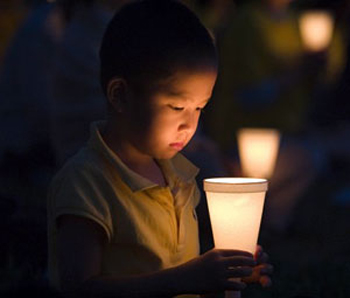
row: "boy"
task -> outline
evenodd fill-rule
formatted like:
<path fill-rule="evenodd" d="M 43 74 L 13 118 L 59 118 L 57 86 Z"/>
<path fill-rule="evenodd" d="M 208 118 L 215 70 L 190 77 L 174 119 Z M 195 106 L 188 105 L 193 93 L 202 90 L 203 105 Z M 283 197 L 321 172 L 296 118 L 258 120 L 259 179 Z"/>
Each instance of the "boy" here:
<path fill-rule="evenodd" d="M 189 141 L 195 132 L 201 111 L 210 98 L 217 74 L 216 50 L 211 37 L 193 13 L 177 1 L 147 0 L 133 2 L 120 10 L 111 21 L 105 33 L 100 51 L 101 67 L 101 84 L 108 100 L 108 121 L 93 124 L 88 145 L 69 161 L 53 181 L 48 204 L 49 228 L 49 263 L 50 277 L 54 285 L 65 292 L 94 297 L 168 297 L 184 294 L 202 294 L 228 290 L 242 290 L 246 285 L 242 282 L 228 280 L 233 277 L 248 277 L 268 283 L 270 279 L 265 275 L 270 269 L 268 264 L 256 266 L 257 262 L 250 253 L 231 250 L 213 250 L 199 257 L 198 234 L 195 210 L 199 194 L 194 178 L 198 170 L 178 153 Z"/>

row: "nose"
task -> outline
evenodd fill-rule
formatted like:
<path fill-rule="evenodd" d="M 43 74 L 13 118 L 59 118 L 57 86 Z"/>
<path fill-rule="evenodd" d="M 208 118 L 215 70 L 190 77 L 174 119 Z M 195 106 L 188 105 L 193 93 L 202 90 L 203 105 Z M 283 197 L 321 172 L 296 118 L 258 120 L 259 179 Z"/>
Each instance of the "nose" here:
<path fill-rule="evenodd" d="M 200 113 L 197 111 L 186 111 L 183 115 L 181 122 L 179 126 L 179 131 L 187 131 L 191 133 L 191 132 L 195 132 L 196 129 L 198 124 Z"/>

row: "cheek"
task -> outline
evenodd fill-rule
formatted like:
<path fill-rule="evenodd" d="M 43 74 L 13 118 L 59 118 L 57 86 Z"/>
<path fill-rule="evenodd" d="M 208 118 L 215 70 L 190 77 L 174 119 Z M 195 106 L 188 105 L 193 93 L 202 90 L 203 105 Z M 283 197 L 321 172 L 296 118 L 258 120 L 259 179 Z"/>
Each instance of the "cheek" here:
<path fill-rule="evenodd" d="M 129 114 L 129 120 L 131 127 L 133 127 L 134 131 L 142 134 L 144 132 L 148 130 L 152 123 L 154 116 L 149 106 L 145 105 L 138 104 L 138 105 L 133 106 Z"/>
<path fill-rule="evenodd" d="M 165 112 L 166 113 L 161 113 L 157 115 L 153 118 L 151 122 L 151 126 L 154 130 L 158 132 L 158 134 L 164 134 L 166 133 L 173 132 L 175 129 L 177 121 L 173 116 Z"/>
<path fill-rule="evenodd" d="M 175 137 L 178 131 L 178 125 L 179 121 L 178 121 L 177 117 L 171 114 L 165 112 L 157 115 L 150 124 L 149 128 L 149 132 L 153 135 L 153 137 L 159 141 L 168 141 Z"/>
<path fill-rule="evenodd" d="M 150 134 L 154 137 L 158 137 L 156 136 L 163 133 L 162 132 L 163 128 L 168 124 L 166 124 L 169 120 L 166 116 L 165 112 L 164 114 L 154 111 L 148 111 L 142 114 L 142 117 L 141 114 L 138 123 L 141 133 L 146 134 Z"/>

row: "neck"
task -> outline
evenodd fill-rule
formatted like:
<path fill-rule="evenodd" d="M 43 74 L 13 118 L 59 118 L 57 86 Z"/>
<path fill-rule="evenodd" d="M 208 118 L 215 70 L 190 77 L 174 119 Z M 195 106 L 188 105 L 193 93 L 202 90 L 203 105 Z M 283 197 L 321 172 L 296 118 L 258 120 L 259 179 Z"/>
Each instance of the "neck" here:
<path fill-rule="evenodd" d="M 133 145 L 131 140 L 129 140 L 128 136 L 128 132 L 123 129 L 123 125 L 119 123 L 115 123 L 112 121 L 107 121 L 105 128 L 102 134 L 104 140 L 109 147 L 125 164 L 130 165 L 137 165 L 135 164 L 146 166 L 149 164 L 153 163 L 153 158 L 141 152 Z"/>

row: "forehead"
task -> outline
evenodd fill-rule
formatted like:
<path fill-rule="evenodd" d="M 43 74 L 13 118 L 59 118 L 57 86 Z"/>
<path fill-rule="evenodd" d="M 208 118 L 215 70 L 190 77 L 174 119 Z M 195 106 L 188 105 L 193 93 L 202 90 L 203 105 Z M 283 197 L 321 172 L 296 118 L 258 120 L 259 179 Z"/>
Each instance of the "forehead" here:
<path fill-rule="evenodd" d="M 177 96 L 196 95 L 196 94 L 210 97 L 216 80 L 217 74 L 217 70 L 214 68 L 202 68 L 204 69 L 191 70 L 193 71 L 185 70 L 179 70 L 175 72 L 172 76 L 166 79 L 159 82 L 157 90 L 156 89 L 157 93 L 160 93 L 171 96 Z"/>
<path fill-rule="evenodd" d="M 198 104 L 205 103 L 211 98 L 212 93 L 217 77 L 217 69 L 216 65 L 205 65 L 204 67 L 196 68 L 186 68 L 182 67 L 170 73 L 164 78 L 157 79 L 145 78 L 145 80 L 141 81 L 136 90 L 132 86 L 131 88 L 135 93 L 133 92 L 136 97 L 135 99 L 140 107 L 145 107 L 150 104 L 154 104 L 157 102 L 173 100 L 178 102 L 179 100 L 188 101 L 194 101 Z"/>

